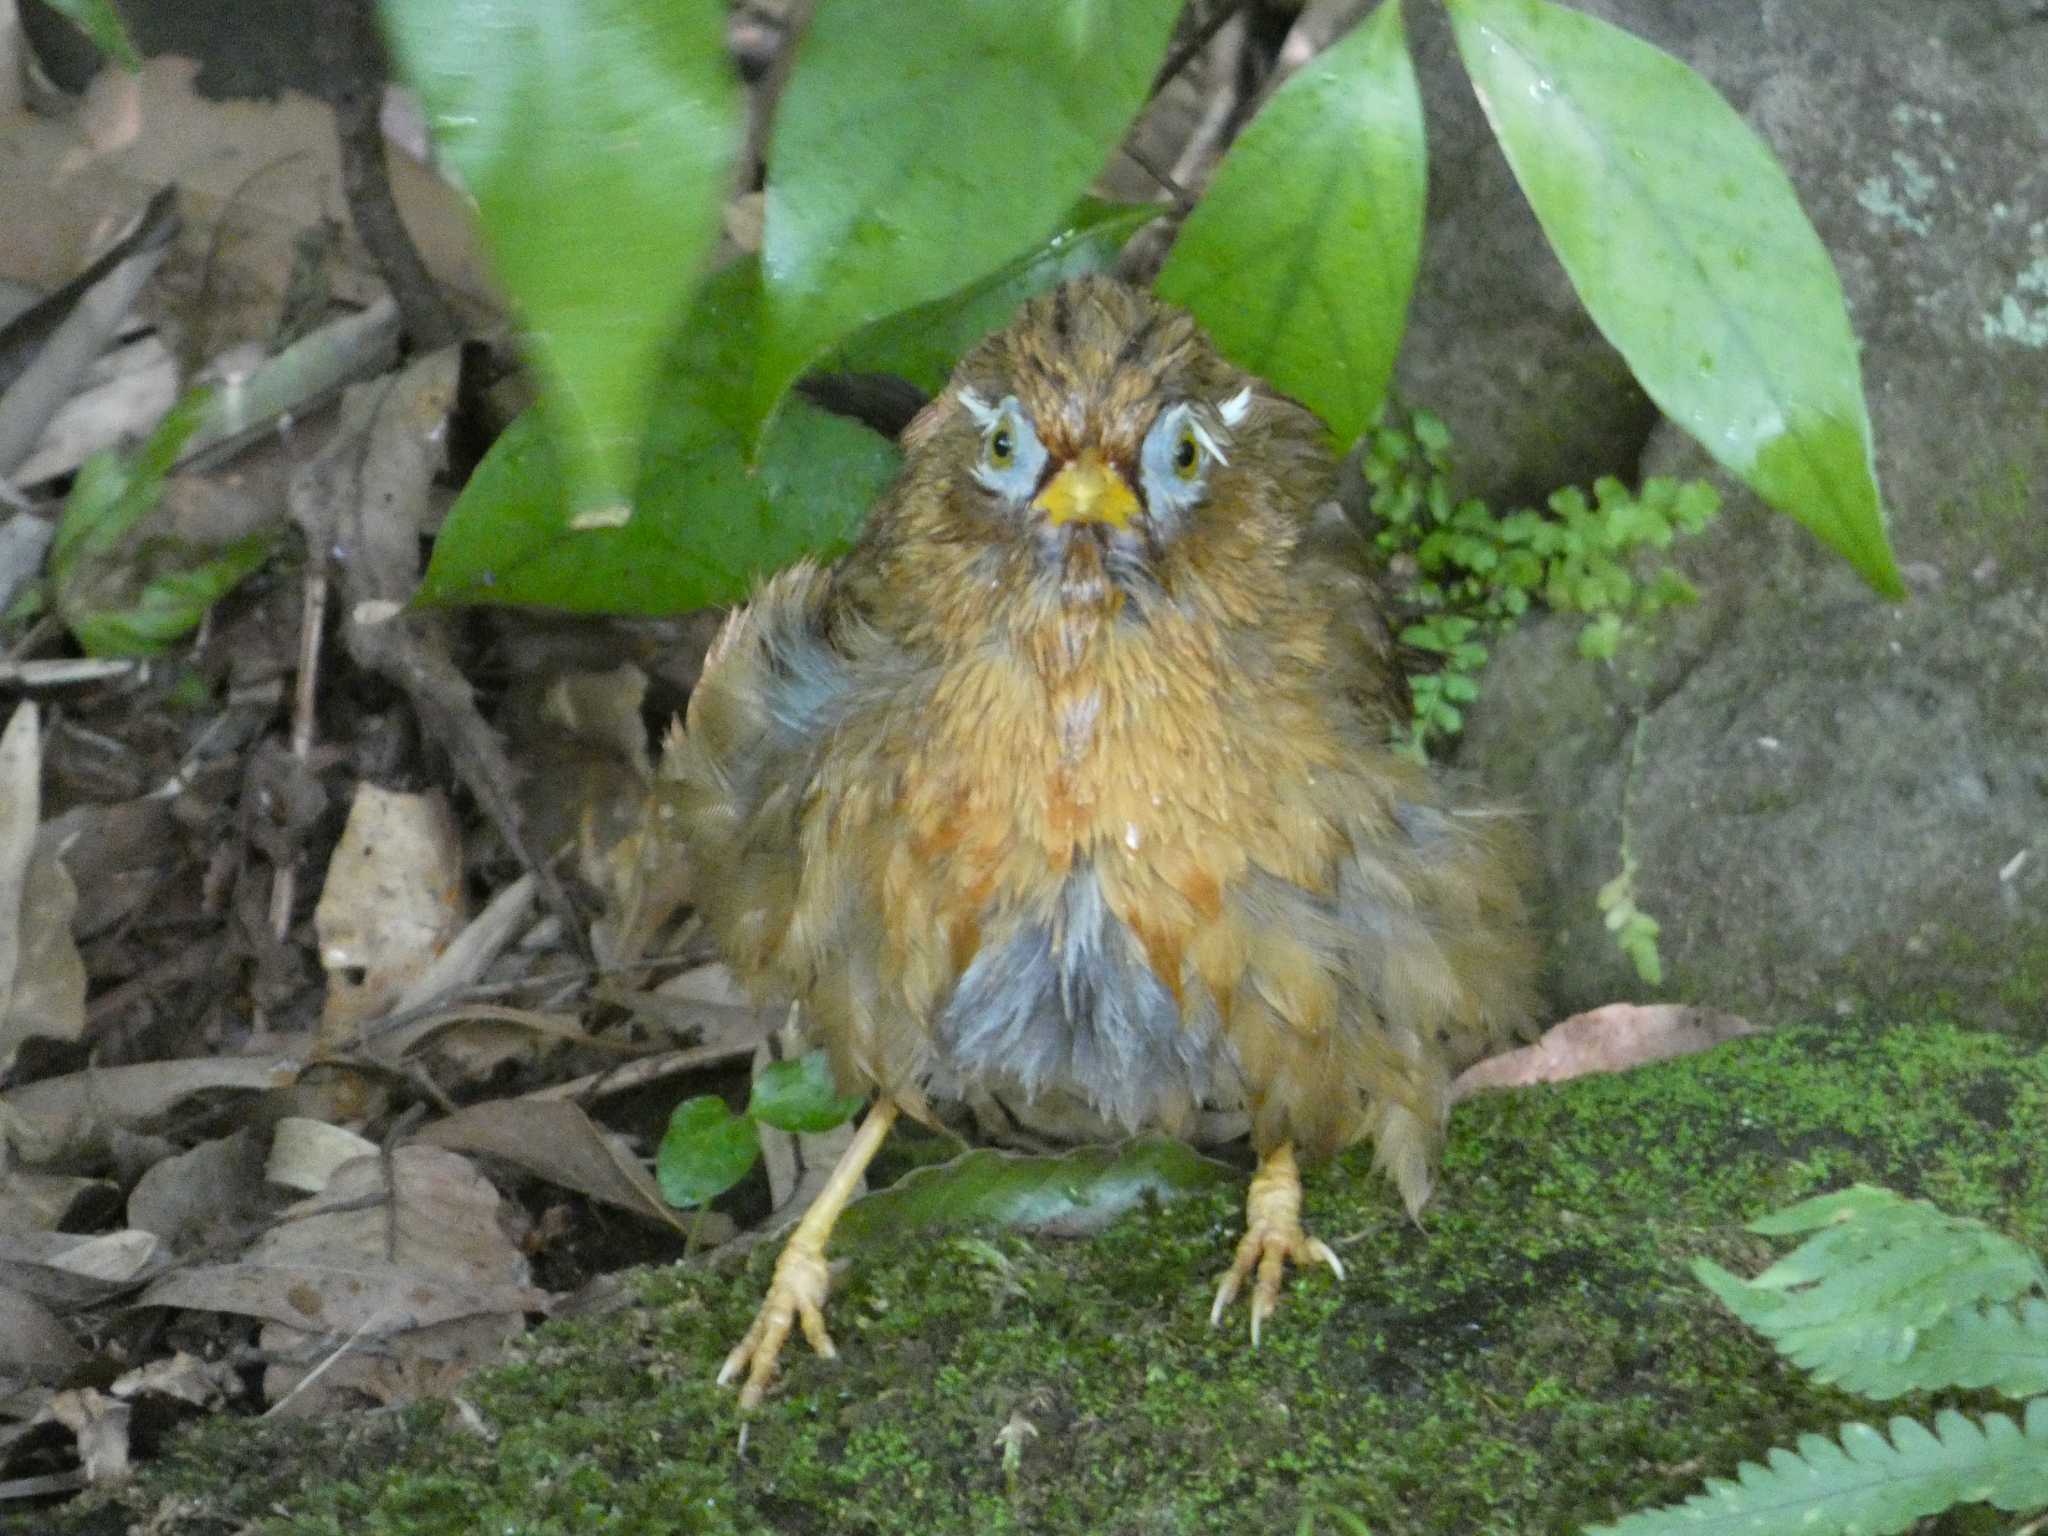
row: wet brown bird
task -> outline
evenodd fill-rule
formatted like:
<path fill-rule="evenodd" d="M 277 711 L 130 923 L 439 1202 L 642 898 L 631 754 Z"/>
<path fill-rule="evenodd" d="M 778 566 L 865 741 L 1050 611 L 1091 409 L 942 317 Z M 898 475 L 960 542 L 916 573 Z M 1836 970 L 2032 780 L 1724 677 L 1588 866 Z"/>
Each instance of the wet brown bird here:
<path fill-rule="evenodd" d="M 1405 695 L 1353 536 L 1329 501 L 1334 473 L 1326 429 L 1312 414 L 1224 360 L 1185 313 L 1124 285 L 1091 278 L 1030 303 L 1010 328 L 979 345 L 903 435 L 907 463 L 853 550 L 829 570 L 804 563 L 773 579 L 722 633 L 665 762 L 701 879 L 701 909 L 738 975 L 766 997 L 800 1000 L 844 1087 L 877 1095 L 851 1147 L 786 1244 L 760 1315 L 719 1373 L 757 1403 L 794 1324 L 827 1356 L 825 1240 L 896 1115 L 969 1088 L 1074 1101 L 1120 1129 L 1183 1130 L 1203 1104 L 1248 1108 L 1260 1166 L 1249 1187 L 1246 1233 L 1216 1293 L 1212 1322 L 1253 1275 L 1252 1338 L 1275 1307 L 1285 1263 L 1342 1265 L 1301 1227 L 1299 1167 L 1368 1137 L 1411 1210 L 1426 1200 L 1451 1074 L 1521 1022 L 1532 968 L 1505 820 L 1451 805 L 1425 772 L 1387 749 Z"/>

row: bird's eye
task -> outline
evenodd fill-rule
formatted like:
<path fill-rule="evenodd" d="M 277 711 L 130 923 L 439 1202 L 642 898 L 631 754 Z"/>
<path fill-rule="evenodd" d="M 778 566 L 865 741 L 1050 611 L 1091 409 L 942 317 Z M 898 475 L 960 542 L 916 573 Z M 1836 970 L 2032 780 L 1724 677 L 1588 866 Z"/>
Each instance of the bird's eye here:
<path fill-rule="evenodd" d="M 1195 479 L 1200 463 L 1200 446 L 1192 427 L 1184 427 L 1177 441 L 1172 460 L 1173 470 L 1182 481 Z"/>
<path fill-rule="evenodd" d="M 1015 444 L 1013 435 L 1009 427 L 1005 425 L 997 429 L 988 440 L 987 455 L 990 466 L 999 470 L 1011 468 L 1015 457 Z"/>

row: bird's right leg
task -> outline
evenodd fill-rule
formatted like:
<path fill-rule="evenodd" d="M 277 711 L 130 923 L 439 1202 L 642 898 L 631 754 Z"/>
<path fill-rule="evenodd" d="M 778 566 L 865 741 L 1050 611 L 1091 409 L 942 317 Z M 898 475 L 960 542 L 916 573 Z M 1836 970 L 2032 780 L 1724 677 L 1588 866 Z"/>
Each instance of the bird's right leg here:
<path fill-rule="evenodd" d="M 794 1324 L 799 1324 L 814 1350 L 824 1358 L 836 1358 L 836 1350 L 824 1324 L 822 1309 L 829 1289 L 830 1274 L 824 1251 L 831 1232 L 898 1115 L 899 1105 L 885 1097 L 875 1103 L 844 1153 L 784 1245 L 763 1304 L 747 1333 L 727 1358 L 716 1380 L 724 1386 L 746 1373 L 738 1404 L 745 1411 L 757 1406 L 773 1376 L 778 1356 Z"/>

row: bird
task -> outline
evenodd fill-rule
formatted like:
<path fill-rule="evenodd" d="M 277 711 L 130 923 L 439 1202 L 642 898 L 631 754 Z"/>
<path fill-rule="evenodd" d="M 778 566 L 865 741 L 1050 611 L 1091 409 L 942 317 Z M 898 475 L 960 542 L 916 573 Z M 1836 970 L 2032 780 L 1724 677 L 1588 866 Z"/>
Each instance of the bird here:
<path fill-rule="evenodd" d="M 1256 1156 L 1242 1237 L 1213 1295 L 1212 1327 L 1249 1282 L 1252 1345 L 1278 1305 L 1287 1265 L 1345 1270 L 1335 1251 L 1301 1226 L 1301 1168 L 1368 1140 L 1412 1214 L 1428 1199 L 1452 1073 L 1524 1028 L 1536 968 L 1524 893 L 1524 836 L 1512 812 L 1462 801 L 1392 744 L 1409 696 L 1363 539 L 1333 501 L 1337 464 L 1330 431 L 1310 410 L 1226 359 L 1186 311 L 1111 277 L 1078 278 L 1027 302 L 1011 324 L 976 345 L 902 433 L 903 468 L 836 563 L 799 562 L 769 579 L 725 622 L 663 755 L 660 775 L 692 864 L 699 913 L 735 975 L 762 1000 L 799 1004 L 844 1090 L 873 1098 L 845 1153 L 784 1244 L 760 1311 L 716 1378 L 757 1407 L 796 1328 L 828 1359 L 826 1241 L 895 1121 L 972 1091 L 1080 1105 L 1113 1133 L 1185 1135 L 1204 1106 L 1242 1109 Z"/>

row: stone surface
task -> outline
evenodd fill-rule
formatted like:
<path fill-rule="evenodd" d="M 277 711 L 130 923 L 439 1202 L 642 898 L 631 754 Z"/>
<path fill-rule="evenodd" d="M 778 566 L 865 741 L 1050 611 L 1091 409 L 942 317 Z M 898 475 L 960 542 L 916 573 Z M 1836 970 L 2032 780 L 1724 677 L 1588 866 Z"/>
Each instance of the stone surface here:
<path fill-rule="evenodd" d="M 1658 414 L 1581 306 L 1491 135 L 1459 58 L 1441 5 L 1409 5 L 1405 15 L 1423 97 L 1428 137 L 1429 187 L 1423 258 L 1395 383 L 1401 397 L 1442 417 L 1455 435 L 1459 489 L 1501 506 L 1538 505 L 1555 488 L 1609 474 L 1628 477 Z"/>
<path fill-rule="evenodd" d="M 1500 645 L 1462 755 L 1491 785 L 1514 793 L 1536 818 L 1547 876 L 1554 1001 L 1563 1010 L 1645 992 L 1602 928 L 1593 894 L 1619 868 L 1624 785 L 1638 901 L 1662 922 L 1668 993 L 1771 1016 L 1905 998 L 1938 999 L 2022 1030 L 2048 1031 L 2048 114 L 2048 11 L 2016 4 L 1926 6 L 1919 0 L 1715 0 L 1680 8 L 1642 0 L 1596 0 L 1587 7 L 1682 56 L 1713 80 L 1775 147 L 1840 270 L 1859 337 L 1893 535 L 1912 595 L 1902 606 L 1882 603 L 1802 530 L 1717 476 L 1731 508 L 1679 561 L 1704 591 L 1704 604 L 1665 627 L 1660 643 L 1597 671 L 1572 655 L 1573 626 L 1540 620 Z M 1650 435 L 1643 473 L 1711 473 L 1705 453 L 1667 424 Z"/>

